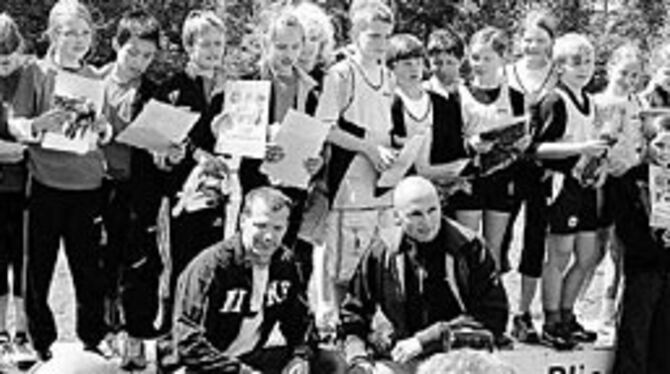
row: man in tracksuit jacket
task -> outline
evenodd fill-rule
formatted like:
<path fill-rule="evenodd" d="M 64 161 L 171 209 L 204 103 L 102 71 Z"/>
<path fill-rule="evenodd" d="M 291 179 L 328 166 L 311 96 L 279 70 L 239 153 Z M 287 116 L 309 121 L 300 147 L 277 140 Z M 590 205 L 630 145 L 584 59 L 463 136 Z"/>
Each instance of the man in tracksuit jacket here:
<path fill-rule="evenodd" d="M 389 358 L 400 364 L 411 364 L 437 350 L 445 349 L 444 342 L 458 322 L 469 319 L 482 330 L 490 332 L 496 338 L 502 336 L 508 319 L 508 301 L 491 255 L 482 242 L 473 232 L 442 216 L 439 199 L 434 186 L 426 179 L 414 176 L 406 178 L 397 185 L 393 197 L 395 217 L 403 232 L 397 249 L 390 246 L 380 238 L 374 239 L 363 256 L 349 287 L 349 292 L 342 306 L 342 328 L 345 335 L 345 358 L 350 366 L 371 366 L 370 359 Z M 370 346 L 377 357 L 368 357 L 366 350 Z M 380 312 L 386 318 L 379 318 Z"/>
<path fill-rule="evenodd" d="M 618 374 L 628 373 L 651 374 L 670 373 L 670 357 L 668 349 L 670 345 L 670 228 L 660 229 L 650 227 L 650 211 L 649 164 L 642 164 L 631 169 L 613 184 L 613 199 L 616 203 L 613 212 L 616 232 L 624 246 L 624 277 L 623 310 L 617 334 L 618 345 L 613 373 Z"/>
<path fill-rule="evenodd" d="M 173 333 L 181 364 L 185 365 L 187 373 L 280 373 L 285 366 L 298 363 L 303 369 L 307 364 L 305 338 L 309 319 L 295 264 L 290 252 L 281 243 L 287 228 L 290 209 L 290 200 L 277 190 L 269 187 L 260 187 L 247 194 L 241 216 L 240 233 L 203 251 L 187 267 L 179 278 L 176 299 Z M 277 323 L 286 341 L 286 346 L 267 348 L 265 344 Z"/>

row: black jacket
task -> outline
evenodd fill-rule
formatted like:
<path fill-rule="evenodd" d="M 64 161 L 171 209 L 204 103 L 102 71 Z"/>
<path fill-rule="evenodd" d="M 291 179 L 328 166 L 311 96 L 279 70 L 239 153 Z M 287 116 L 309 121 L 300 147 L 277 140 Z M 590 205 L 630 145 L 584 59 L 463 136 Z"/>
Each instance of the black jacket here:
<path fill-rule="evenodd" d="M 190 372 L 205 373 L 219 373 L 234 369 L 241 364 L 237 357 L 226 356 L 224 352 L 232 343 L 238 334 L 244 318 L 250 315 L 250 299 L 253 284 L 251 264 L 245 259 L 245 252 L 239 235 L 210 247 L 198 255 L 188 266 L 180 276 L 176 296 L 173 332 L 181 362 Z M 260 339 L 256 346 L 257 350 L 263 347 L 275 325 L 278 323 L 289 347 L 294 347 L 296 354 L 304 352 L 306 331 L 309 324 L 308 311 L 299 283 L 293 258 L 290 252 L 282 246 L 274 255 L 271 261 L 268 280 L 268 293 L 265 299 L 263 309 L 264 316 L 260 328 Z M 237 309 L 225 305 L 239 305 Z M 232 297 L 236 300 L 227 300 Z"/>
<path fill-rule="evenodd" d="M 378 307 L 392 325 L 394 339 L 399 340 L 414 336 L 420 341 L 425 349 L 436 343 L 440 343 L 448 322 L 464 314 L 472 317 L 497 336 L 503 333 L 507 323 L 509 311 L 507 297 L 491 256 L 481 240 L 476 237 L 471 231 L 448 219 L 444 219 L 439 233 L 434 242 L 438 240 L 443 248 L 445 268 L 449 257 L 453 260 L 452 269 L 445 269 L 445 274 L 452 273 L 465 311 L 458 307 L 447 308 L 454 312 L 441 315 L 432 315 L 425 313 L 421 316 L 407 314 L 408 290 L 409 284 L 399 270 L 401 262 L 408 266 L 407 253 L 416 243 L 404 235 L 397 250 L 392 249 L 380 238 L 375 238 L 362 258 L 349 286 L 349 291 L 342 307 L 342 326 L 344 335 L 354 335 L 365 341 L 371 332 L 371 323 Z M 418 330 L 409 328 L 410 324 L 417 327 L 416 318 L 422 319 Z M 350 347 L 345 347 L 347 358 L 351 356 Z M 445 278 L 444 287 L 453 287 Z"/>

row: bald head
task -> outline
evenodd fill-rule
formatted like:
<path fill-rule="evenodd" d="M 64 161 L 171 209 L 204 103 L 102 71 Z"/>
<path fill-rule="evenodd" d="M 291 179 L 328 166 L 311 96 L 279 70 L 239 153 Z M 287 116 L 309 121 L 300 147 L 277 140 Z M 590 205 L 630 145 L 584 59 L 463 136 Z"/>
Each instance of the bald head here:
<path fill-rule="evenodd" d="M 406 205 L 409 202 L 413 200 L 418 200 L 435 197 L 434 198 L 439 200 L 437 192 L 433 184 L 428 180 L 419 176 L 410 176 L 400 181 L 394 190 L 393 197 L 393 201 L 394 207 L 399 208 Z"/>
<path fill-rule="evenodd" d="M 434 239 L 441 226 L 441 210 L 440 203 L 437 191 L 432 183 L 423 177 L 413 176 L 403 179 L 396 187 L 393 194 L 393 199 L 395 214 L 399 224 L 402 226 L 404 233 L 418 241 L 423 242 L 427 242 Z"/>

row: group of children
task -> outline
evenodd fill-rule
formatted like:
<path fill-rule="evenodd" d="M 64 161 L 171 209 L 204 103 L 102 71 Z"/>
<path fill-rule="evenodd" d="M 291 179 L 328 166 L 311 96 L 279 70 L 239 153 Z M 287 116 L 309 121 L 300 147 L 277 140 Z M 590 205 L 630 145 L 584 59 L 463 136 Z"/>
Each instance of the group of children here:
<path fill-rule="evenodd" d="M 670 106 L 670 47 L 659 51 L 650 88 L 641 96 L 636 92 L 642 72 L 642 58 L 636 49 L 627 45 L 614 51 L 607 66 L 609 83 L 604 92 L 593 97 L 585 90 L 596 69 L 594 47 L 583 34 L 570 33 L 557 38 L 554 20 L 544 12 L 529 13 L 519 36 L 521 58 L 508 64 L 511 44 L 504 31 L 490 26 L 476 32 L 467 47 L 449 30 L 434 30 L 426 44 L 411 34 L 393 34 L 394 14 L 382 1 L 355 1 L 350 10 L 352 44 L 341 49 L 340 61 L 333 63 L 333 28 L 323 10 L 308 2 L 280 11 L 263 25 L 262 55 L 257 74 L 239 78 L 271 81 L 270 123 L 281 123 L 289 108 L 304 112 L 332 126 L 321 157 L 307 158 L 302 166 L 314 177 L 309 191 L 279 186 L 294 201 L 285 243 L 303 260 L 305 283 L 313 272 L 317 289 L 311 302 L 319 329 L 337 324 L 337 305 L 360 257 L 375 234 L 389 240 L 395 236 L 389 197 L 377 189 L 378 175 L 392 166 L 401 148 L 417 135 L 424 139 L 412 171 L 430 179 L 440 188 L 447 213 L 463 225 L 482 233 L 501 273 L 510 270 L 507 258 L 515 220 L 523 204 L 525 217 L 520 270 L 522 278 L 519 303 L 511 334 L 523 342 L 546 342 L 562 350 L 597 338 L 577 321 L 574 306 L 610 241 L 617 274 L 606 296 L 614 300 L 619 280 L 623 229 L 619 224 L 618 181 L 646 160 L 646 142 L 653 134 L 641 119 L 642 108 Z M 16 306 L 16 331 L 12 339 L 4 320 L 9 298 L 5 272 L 0 278 L 0 345 L 27 350 L 28 337 L 39 359 L 48 360 L 58 332 L 47 299 L 61 239 L 72 272 L 77 302 L 77 333 L 87 350 L 98 352 L 104 337 L 125 330 L 122 366 L 129 369 L 146 367 L 143 340 L 169 332 L 172 300 L 158 299 L 159 277 L 167 266 L 171 271 L 169 287 L 173 292 L 178 274 L 201 250 L 223 239 L 226 216 L 222 195 L 209 196 L 205 208 L 169 216 L 169 262 L 158 246 L 159 216 L 180 203 L 182 188 L 195 166 L 228 168 L 238 175 L 242 192 L 273 183 L 260 170 L 261 160 L 243 158 L 238 166 L 214 153 L 227 73 L 221 68 L 226 43 L 224 23 L 211 11 L 191 11 L 183 23 L 182 43 L 189 60 L 184 69 L 157 85 L 145 76 L 160 47 L 160 24 L 145 10 L 127 12 L 119 21 L 113 44 L 117 59 L 101 69 L 85 63 L 96 32 L 90 10 L 75 0 L 59 0 L 50 11 L 47 32 L 51 44 L 46 56 L 39 60 L 25 56 L 20 32 L 8 14 L 0 15 L 0 138 L 22 145 L 17 159 L 0 158 L 0 231 L 2 267 L 13 267 L 13 299 Z M 105 88 L 102 113 L 91 125 L 96 144 L 85 155 L 51 150 L 40 145 L 45 133 L 59 130 L 71 115 L 53 104 L 55 75 L 65 72 L 103 80 Z M 153 153 L 114 141 L 116 136 L 131 123 L 150 99 L 157 99 L 201 114 L 185 141 L 162 153 Z M 520 121 L 526 124 L 525 133 L 505 148 L 489 137 L 492 130 Z M 544 323 L 541 334 L 536 332 L 529 310 L 541 278 Z M 482 167 L 494 153 L 504 155 L 505 166 L 489 173 Z M 305 233 L 303 218 L 322 216 L 323 228 Z M 269 141 L 266 162 L 281 158 L 283 151 Z M 161 303 L 165 304 L 161 326 L 154 324 Z M 325 192 L 326 212 L 313 195 Z M 454 164 L 468 159 L 467 176 Z M 467 61 L 469 79 L 462 78 L 461 66 Z M 21 283 L 22 265 L 25 269 L 25 285 Z"/>

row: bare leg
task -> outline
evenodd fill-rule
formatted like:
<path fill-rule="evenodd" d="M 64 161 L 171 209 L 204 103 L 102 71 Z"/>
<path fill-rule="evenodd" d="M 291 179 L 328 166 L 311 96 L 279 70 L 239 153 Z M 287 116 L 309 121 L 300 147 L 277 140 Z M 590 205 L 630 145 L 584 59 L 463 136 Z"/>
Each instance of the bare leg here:
<path fill-rule="evenodd" d="M 501 248 L 503 239 L 506 232 L 510 214 L 505 212 L 493 211 L 486 210 L 484 214 L 484 237 L 494 259 L 496 265 L 496 269 L 500 272 L 502 263 L 501 254 Z"/>

